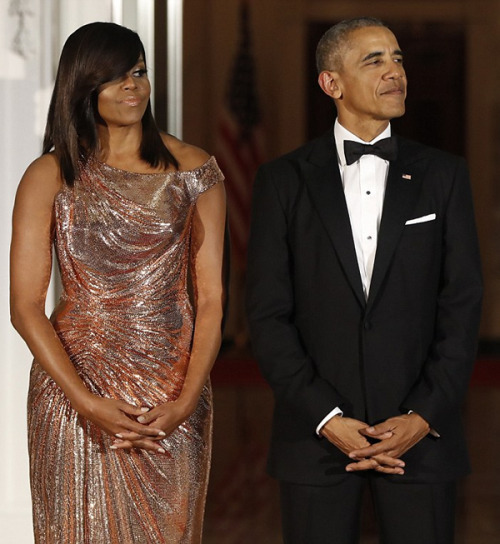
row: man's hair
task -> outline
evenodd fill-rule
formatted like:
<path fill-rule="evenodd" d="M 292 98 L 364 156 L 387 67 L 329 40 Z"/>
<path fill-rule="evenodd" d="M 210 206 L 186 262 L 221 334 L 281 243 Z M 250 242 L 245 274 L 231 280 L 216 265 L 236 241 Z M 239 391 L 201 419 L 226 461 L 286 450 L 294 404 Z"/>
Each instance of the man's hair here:
<path fill-rule="evenodd" d="M 343 56 L 349 44 L 349 38 L 351 33 L 358 29 L 368 27 L 387 27 L 381 20 L 371 17 L 360 17 L 342 21 L 328 29 L 321 38 L 317 46 L 316 53 L 316 65 L 319 74 L 324 70 L 339 71 L 342 67 Z"/>

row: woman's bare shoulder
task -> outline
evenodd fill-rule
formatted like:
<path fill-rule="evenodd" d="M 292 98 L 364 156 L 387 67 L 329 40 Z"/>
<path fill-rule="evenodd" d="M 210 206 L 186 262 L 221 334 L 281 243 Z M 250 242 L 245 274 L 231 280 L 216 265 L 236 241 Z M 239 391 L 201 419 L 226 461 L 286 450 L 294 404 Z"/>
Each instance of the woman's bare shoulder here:
<path fill-rule="evenodd" d="M 183 171 L 186 170 L 193 170 L 205 164 L 210 157 L 210 155 L 202 149 L 196 146 L 188 144 L 168 134 L 162 134 L 163 141 L 169 150 L 177 160 L 179 164 L 179 170 Z"/>
<path fill-rule="evenodd" d="M 37 158 L 29 165 L 24 174 L 22 180 L 26 180 L 27 182 L 45 186 L 46 189 L 55 189 L 59 190 L 63 184 L 58 158 L 52 153 L 47 153 Z"/>
<path fill-rule="evenodd" d="M 58 158 L 52 153 L 47 153 L 34 160 L 27 168 L 21 180 L 19 187 L 19 192 L 27 192 L 31 195 L 46 199 L 51 199 L 62 189 L 64 182 L 62 178 Z"/>

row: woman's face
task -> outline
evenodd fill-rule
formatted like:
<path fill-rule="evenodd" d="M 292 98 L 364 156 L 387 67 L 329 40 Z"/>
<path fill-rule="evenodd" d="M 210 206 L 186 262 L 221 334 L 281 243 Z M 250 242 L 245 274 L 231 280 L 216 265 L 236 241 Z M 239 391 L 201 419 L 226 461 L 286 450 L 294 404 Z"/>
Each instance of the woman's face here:
<path fill-rule="evenodd" d="M 141 56 L 134 67 L 120 78 L 103 84 L 99 89 L 98 100 L 98 112 L 102 121 L 108 128 L 129 126 L 140 123 L 146 109 L 150 95 L 151 87 L 147 74 L 144 61 Z"/>

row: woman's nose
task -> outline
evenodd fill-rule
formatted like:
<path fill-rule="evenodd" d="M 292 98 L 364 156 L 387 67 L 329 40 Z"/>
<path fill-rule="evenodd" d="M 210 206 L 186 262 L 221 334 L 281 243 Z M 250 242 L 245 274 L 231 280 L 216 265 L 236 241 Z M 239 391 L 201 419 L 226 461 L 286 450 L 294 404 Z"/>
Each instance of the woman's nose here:
<path fill-rule="evenodd" d="M 130 75 L 131 76 L 126 76 L 122 84 L 122 85 L 125 90 L 130 89 L 136 88 L 136 83 L 134 78 Z"/>

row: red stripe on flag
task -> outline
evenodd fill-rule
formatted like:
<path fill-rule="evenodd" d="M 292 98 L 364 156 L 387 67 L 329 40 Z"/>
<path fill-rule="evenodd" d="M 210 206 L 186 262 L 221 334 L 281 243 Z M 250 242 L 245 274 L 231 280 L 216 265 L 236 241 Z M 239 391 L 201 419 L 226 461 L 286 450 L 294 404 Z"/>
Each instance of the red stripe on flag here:
<path fill-rule="evenodd" d="M 241 271 L 245 270 L 247 241 L 249 232 L 252 184 L 258 167 L 263 161 L 260 125 L 260 117 L 256 89 L 254 60 L 252 54 L 249 21 L 249 4 L 243 1 L 240 5 L 240 26 L 239 43 L 232 69 L 229 76 L 226 98 L 217 128 L 217 138 L 216 157 L 225 176 L 232 247 L 232 261 Z"/>

